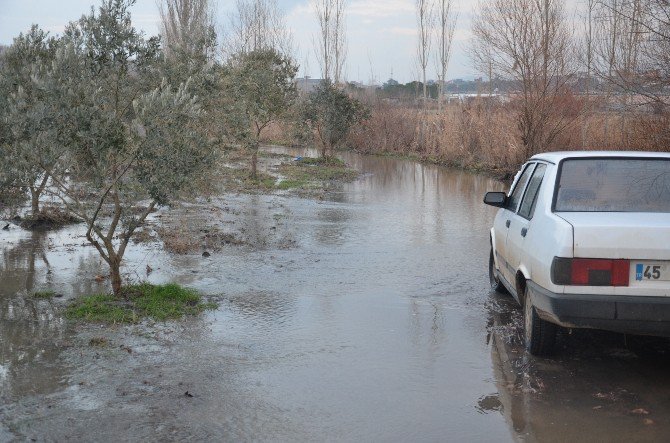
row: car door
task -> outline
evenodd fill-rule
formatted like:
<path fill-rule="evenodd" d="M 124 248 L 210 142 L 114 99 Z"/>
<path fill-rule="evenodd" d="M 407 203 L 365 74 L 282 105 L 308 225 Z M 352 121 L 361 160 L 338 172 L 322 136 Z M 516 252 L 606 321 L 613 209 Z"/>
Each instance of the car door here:
<path fill-rule="evenodd" d="M 495 237 L 496 259 L 499 269 L 503 277 L 510 283 L 514 284 L 514 275 L 516 271 L 511 265 L 510 259 L 511 257 L 508 248 L 508 234 L 510 230 L 512 219 L 515 215 L 527 184 L 531 176 L 535 166 L 535 162 L 529 162 L 521 170 L 519 177 L 515 182 L 509 194 L 506 205 L 498 214 L 494 223 Z"/>
<path fill-rule="evenodd" d="M 510 225 L 507 238 L 507 250 L 508 260 L 512 274 L 511 278 L 515 278 L 515 275 L 522 262 L 526 262 L 524 259 L 527 254 L 526 248 L 532 246 L 526 244 L 526 238 L 528 233 L 532 228 L 532 221 L 537 200 L 542 182 L 547 169 L 547 165 L 543 163 L 537 163 L 533 170 L 532 174 L 516 212 L 510 215 Z M 516 280 L 510 280 L 512 284 Z"/>

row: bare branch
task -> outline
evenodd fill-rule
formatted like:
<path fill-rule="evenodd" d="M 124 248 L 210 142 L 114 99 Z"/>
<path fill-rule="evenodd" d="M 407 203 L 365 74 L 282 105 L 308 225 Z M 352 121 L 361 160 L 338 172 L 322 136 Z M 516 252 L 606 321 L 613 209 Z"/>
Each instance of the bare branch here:
<path fill-rule="evenodd" d="M 294 47 L 292 34 L 286 25 L 284 13 L 279 6 L 277 0 L 237 0 L 235 4 L 235 10 L 229 17 L 228 29 L 223 30 L 224 40 L 222 48 L 224 59 L 228 59 L 236 54 L 245 54 L 253 51 L 272 50 L 289 57 L 293 55 Z"/>
<path fill-rule="evenodd" d="M 416 9 L 418 33 L 417 60 L 421 73 L 421 79 L 423 86 L 422 104 L 425 107 L 427 99 L 427 80 L 426 73 L 430 58 L 432 36 L 434 19 L 433 14 L 434 6 L 431 0 L 416 0 Z"/>
<path fill-rule="evenodd" d="M 345 15 L 347 3 L 347 0 L 312 0 L 319 28 L 319 35 L 313 39 L 316 54 L 320 64 L 322 77 L 326 80 L 333 81 L 336 85 L 341 83 L 347 55 L 346 26 L 346 19 Z"/>
<path fill-rule="evenodd" d="M 453 9 L 453 4 L 452 0 L 438 0 L 437 7 L 437 22 L 438 26 L 437 33 L 437 59 L 436 57 L 439 85 L 439 93 L 438 104 L 440 111 L 444 100 L 444 92 L 447 72 L 451 56 L 451 50 L 453 41 L 453 37 L 457 23 L 458 15 Z"/>

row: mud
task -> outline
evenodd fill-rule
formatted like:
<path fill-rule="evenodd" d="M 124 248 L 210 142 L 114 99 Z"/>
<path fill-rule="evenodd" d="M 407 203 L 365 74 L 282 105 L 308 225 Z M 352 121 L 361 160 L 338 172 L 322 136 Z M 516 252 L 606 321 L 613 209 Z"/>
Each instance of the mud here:
<path fill-rule="evenodd" d="M 55 232 L 27 232 L 14 226 L 0 232 L 0 441 L 34 439 L 38 441 L 173 441 L 177 440 L 382 441 L 594 441 L 664 440 L 670 433 L 670 347 L 666 341 L 587 331 L 561 336 L 556 358 L 532 359 L 521 348 L 520 313 L 510 298 L 491 294 L 487 288 L 488 230 L 495 212 L 480 202 L 485 191 L 503 188 L 500 183 L 484 177 L 396 159 L 346 155 L 345 161 L 362 172 L 360 180 L 335 186 L 319 200 L 286 195 L 224 195 L 152 215 L 150 230 L 182 225 L 206 238 L 202 228 L 218 234 L 206 257 L 201 248 L 184 254 L 167 253 L 153 236 L 130 247 L 124 272 L 127 278 L 158 283 L 173 281 L 199 289 L 219 303 L 219 309 L 185 321 L 121 326 L 74 325 L 63 320 L 64 307 L 77 295 L 107 290 L 107 281 L 94 278 L 107 272 L 96 251 L 86 245 L 81 226 L 70 226 Z M 29 294 L 48 289 L 64 297 L 38 300 Z M 241 242 L 219 241 L 225 233 Z"/>

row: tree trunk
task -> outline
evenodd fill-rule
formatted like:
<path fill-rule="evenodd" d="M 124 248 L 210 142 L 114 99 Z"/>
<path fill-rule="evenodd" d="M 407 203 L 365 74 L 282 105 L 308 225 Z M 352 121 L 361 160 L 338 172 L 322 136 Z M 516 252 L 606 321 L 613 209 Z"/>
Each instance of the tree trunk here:
<path fill-rule="evenodd" d="M 110 257 L 110 277 L 112 286 L 112 290 L 114 295 L 119 296 L 121 292 L 122 284 L 122 280 L 120 272 L 120 260 Z"/>
<path fill-rule="evenodd" d="M 322 132 L 321 128 L 318 124 L 316 127 L 316 132 L 318 137 L 318 141 L 321 147 L 321 157 L 325 159 L 327 155 L 327 144 Z"/>
<path fill-rule="evenodd" d="M 257 177 L 257 165 L 258 153 L 257 149 L 255 149 L 252 154 L 251 161 L 251 177 L 254 179 L 258 178 Z"/>
<path fill-rule="evenodd" d="M 36 217 L 39 213 L 39 200 L 40 194 L 39 190 L 33 187 L 30 188 L 31 198 L 31 213 L 32 217 Z"/>

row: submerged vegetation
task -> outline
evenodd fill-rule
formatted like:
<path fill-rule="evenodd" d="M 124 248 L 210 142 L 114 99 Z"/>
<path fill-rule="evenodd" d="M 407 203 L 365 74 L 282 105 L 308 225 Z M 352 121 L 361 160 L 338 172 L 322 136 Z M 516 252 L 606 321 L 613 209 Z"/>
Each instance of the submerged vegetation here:
<path fill-rule="evenodd" d="M 348 168 L 345 163 L 336 158 L 330 157 L 324 158 L 302 158 L 301 160 L 289 163 L 283 163 L 279 166 L 279 170 L 284 178 L 276 185 L 278 189 L 291 189 L 295 188 L 308 189 L 320 189 L 329 183 L 338 182 L 347 182 L 355 180 L 360 175 L 358 171 Z"/>
<path fill-rule="evenodd" d="M 267 172 L 257 172 L 256 177 L 252 177 L 243 169 L 228 167 L 221 172 L 223 187 L 229 192 L 271 192 L 277 190 L 289 190 L 293 189 L 306 190 L 321 190 L 329 187 L 335 183 L 343 183 L 355 180 L 359 175 L 358 171 L 350 168 L 341 160 L 335 157 L 323 157 L 317 158 L 303 157 L 295 158 L 288 156 L 261 152 L 260 158 L 272 160 L 267 167 Z"/>
<path fill-rule="evenodd" d="M 57 296 L 57 294 L 52 290 L 38 290 L 40 291 L 36 291 L 31 295 L 35 298 L 44 299 L 49 299 Z"/>
<path fill-rule="evenodd" d="M 217 308 L 215 303 L 203 302 L 202 297 L 197 291 L 176 284 L 154 285 L 147 283 L 142 283 L 136 285 L 124 286 L 121 290 L 119 297 L 113 294 L 99 294 L 82 297 L 69 306 L 66 312 L 66 317 L 76 320 L 99 323 L 135 323 L 147 318 L 162 321 L 179 318 L 189 315 L 197 315 L 205 310 Z"/>
<path fill-rule="evenodd" d="M 63 210 L 55 206 L 43 206 L 38 212 L 32 213 L 22 218 L 20 217 L 15 218 L 15 220 L 22 228 L 30 230 L 49 230 L 58 228 L 66 225 L 80 223 L 82 220 Z"/>

